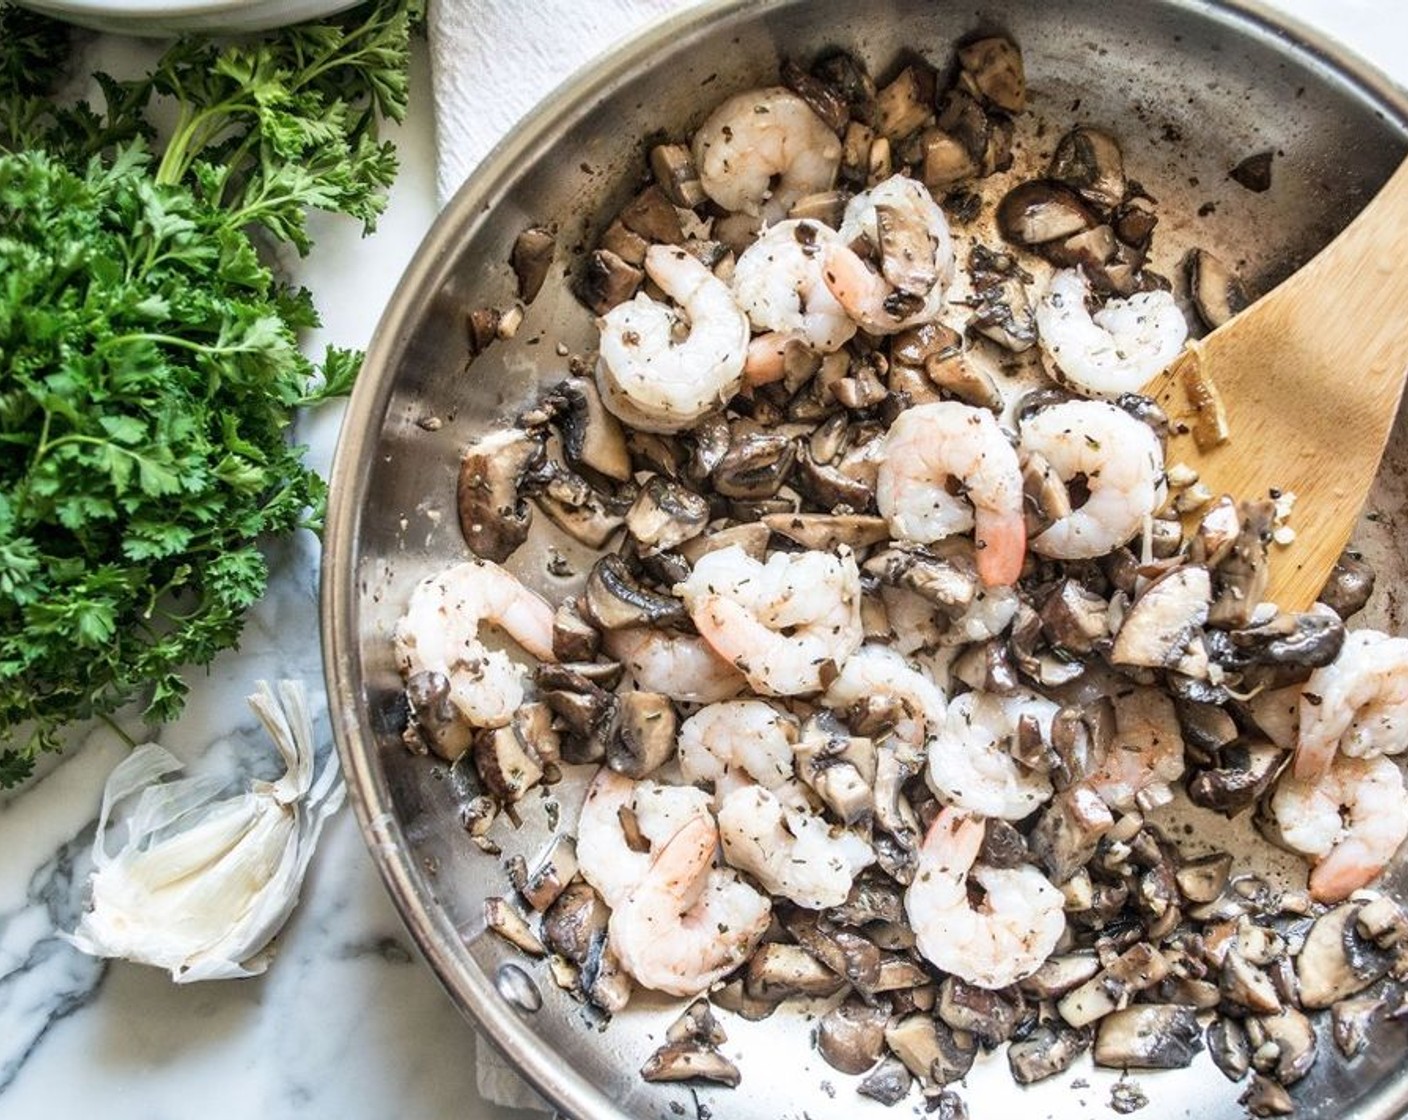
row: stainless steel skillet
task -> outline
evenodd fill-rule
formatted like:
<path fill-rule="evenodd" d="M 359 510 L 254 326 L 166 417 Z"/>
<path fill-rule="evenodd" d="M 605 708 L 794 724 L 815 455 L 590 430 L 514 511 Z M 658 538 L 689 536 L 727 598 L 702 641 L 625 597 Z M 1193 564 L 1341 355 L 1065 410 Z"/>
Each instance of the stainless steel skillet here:
<path fill-rule="evenodd" d="M 1160 201 L 1154 264 L 1169 275 L 1187 248 L 1198 244 L 1237 264 L 1255 290 L 1264 290 L 1333 235 L 1399 163 L 1408 145 L 1408 99 L 1360 61 L 1252 3 L 1203 0 L 994 0 L 978 7 L 941 0 L 742 2 L 711 3 L 655 26 L 558 90 L 484 161 L 428 234 L 379 327 L 344 425 L 333 474 L 322 586 L 324 658 L 339 746 L 367 841 L 413 936 L 461 1009 L 564 1114 L 581 1118 L 713 1116 L 730 1119 L 889 1116 L 813 1053 L 805 1013 L 784 1011 L 756 1025 L 728 1018 L 725 1052 L 738 1058 L 745 1081 L 735 1092 L 645 1085 L 636 1074 L 675 1012 L 665 1001 L 643 1000 L 604 1029 L 530 964 L 531 991 L 506 966 L 527 963 L 483 930 L 482 898 L 508 890 L 502 863 L 469 844 L 457 818 L 464 792 L 450 768 L 410 756 L 401 744 L 390 630 L 414 582 L 464 554 L 452 504 L 460 450 L 472 436 L 508 416 L 565 370 L 555 344 L 584 351 L 593 345 L 590 317 L 567 290 L 572 255 L 634 191 L 644 170 L 644 137 L 687 133 L 725 94 L 774 79 L 780 56 L 809 59 L 828 47 L 850 48 L 881 74 L 907 48 L 944 65 L 958 37 L 995 27 L 1011 34 L 1023 48 L 1034 107 L 1019 139 L 1018 173 L 1041 165 L 1060 132 L 1078 121 L 1099 124 L 1120 136 L 1130 170 Z M 1353 1067 L 1325 1059 L 1295 1093 L 1304 1116 L 1393 1117 L 1408 1110 L 1401 1024 L 1389 1024 Z M 1115 1074 L 1082 1066 L 1030 1090 L 1013 1086 L 1000 1053 L 980 1060 L 962 1093 L 977 1117 L 1106 1115 Z M 545 221 L 558 227 L 558 263 L 516 336 L 469 363 L 463 319 L 468 309 L 512 300 L 509 248 L 522 227 Z M 1148 1118 L 1239 1116 L 1238 1090 L 1202 1060 L 1184 1072 L 1139 1076 Z M 1399 429 L 1372 502 L 1386 517 L 1363 527 L 1383 577 L 1375 622 L 1397 609 L 1392 589 L 1404 567 L 1393 546 L 1391 519 L 1408 514 L 1408 434 Z M 571 820 L 581 791 L 571 779 L 524 803 L 522 829 L 497 828 L 506 855 L 539 851 L 554 819 Z M 547 549 L 556 546 L 581 573 L 585 556 L 539 527 L 513 566 L 555 599 L 572 587 L 545 574 Z M 1252 195 L 1226 175 L 1246 155 L 1275 151 L 1272 190 Z"/>

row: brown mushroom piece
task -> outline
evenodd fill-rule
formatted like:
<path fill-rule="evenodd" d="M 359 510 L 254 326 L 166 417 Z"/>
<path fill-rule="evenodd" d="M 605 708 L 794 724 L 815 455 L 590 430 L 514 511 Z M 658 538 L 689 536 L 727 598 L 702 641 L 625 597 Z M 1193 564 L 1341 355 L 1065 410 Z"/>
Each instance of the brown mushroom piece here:
<path fill-rule="evenodd" d="M 1376 574 L 1373 568 L 1359 556 L 1346 550 L 1336 563 L 1318 600 L 1333 609 L 1344 621 L 1365 607 L 1374 590 Z"/>
<path fill-rule="evenodd" d="M 1042 811 L 1030 838 L 1032 851 L 1056 884 L 1064 883 L 1092 858 L 1101 839 L 1114 825 L 1113 815 L 1102 799 L 1090 789 L 1080 786 L 1070 786 L 1056 794 Z"/>
<path fill-rule="evenodd" d="M 747 993 L 755 999 L 778 1002 L 794 996 L 819 997 L 833 995 L 845 984 L 843 980 L 800 946 L 770 941 L 760 946 L 748 963 L 745 981 Z"/>
<path fill-rule="evenodd" d="M 873 784 L 876 776 L 877 760 L 872 740 L 847 735 L 839 725 L 830 726 L 831 721 L 819 717 L 809 719 L 795 748 L 795 772 L 848 827 L 870 818 L 874 810 Z"/>
<path fill-rule="evenodd" d="M 1106 132 L 1087 126 L 1079 126 L 1066 134 L 1058 144 L 1048 171 L 1048 177 L 1073 189 L 1089 202 L 1106 210 L 1111 210 L 1123 200 L 1126 190 L 1123 157 L 1117 141 Z"/>
<path fill-rule="evenodd" d="M 486 786 L 504 801 L 510 803 L 520 800 L 530 789 L 541 781 L 544 775 L 543 763 L 533 748 L 512 725 L 489 729 L 481 729 L 474 735 L 473 756 L 477 771 Z"/>
<path fill-rule="evenodd" d="M 589 661 L 596 657 L 600 644 L 600 633 L 590 624 L 583 619 L 577 609 L 574 601 L 568 600 L 559 606 L 554 613 L 553 630 L 553 655 L 561 662 L 572 662 Z"/>
<path fill-rule="evenodd" d="M 1034 180 L 1019 184 L 1005 195 L 997 209 L 998 227 L 1004 238 L 1015 244 L 1030 248 L 1065 239 L 1098 224 L 1095 216 L 1078 194 L 1063 185 L 1046 180 Z"/>
<path fill-rule="evenodd" d="M 833 551 L 841 544 L 858 551 L 889 539 L 888 523 L 881 517 L 861 514 L 821 514 L 796 513 L 767 515 L 762 520 L 768 529 L 809 549 Z"/>
<path fill-rule="evenodd" d="M 1249 305 L 1251 301 L 1236 274 L 1221 260 L 1205 250 L 1195 248 L 1189 252 L 1185 263 L 1189 293 L 1198 316 L 1210 330 L 1220 327 Z"/>
<path fill-rule="evenodd" d="M 452 762 L 464 755 L 470 748 L 474 735 L 474 730 L 451 700 L 449 679 L 444 673 L 427 670 L 412 674 L 407 680 L 405 694 L 410 713 L 424 741 L 437 756 Z"/>
<path fill-rule="evenodd" d="M 1269 621 L 1259 625 L 1214 632 L 1208 638 L 1210 656 L 1225 668 L 1237 670 L 1253 666 L 1292 666 L 1309 669 L 1323 667 L 1335 661 L 1347 636 L 1344 624 L 1336 615 L 1315 611 L 1298 614 L 1280 612 Z"/>
<path fill-rule="evenodd" d="M 504 562 L 526 539 L 531 526 L 532 509 L 519 493 L 520 482 L 542 458 L 543 445 L 541 437 L 518 428 L 511 428 L 476 440 L 467 447 L 461 460 L 457 488 L 457 510 L 461 531 L 468 546 L 479 557 L 498 563 Z"/>
<path fill-rule="evenodd" d="M 634 485 L 623 486 L 616 495 L 604 495 L 596 490 L 583 478 L 559 462 L 550 460 L 531 476 L 533 500 L 553 523 L 574 539 L 590 548 L 600 549 L 624 523 L 626 513 L 635 499 Z"/>
<path fill-rule="evenodd" d="M 1148 942 L 1138 942 L 1114 959 L 1098 974 L 1072 990 L 1060 999 L 1057 1006 L 1062 1019 L 1072 1027 L 1081 1028 L 1119 1011 L 1138 993 L 1154 987 L 1169 974 L 1169 962 L 1161 952 Z"/>
<path fill-rule="evenodd" d="M 1377 997 L 1340 1000 L 1331 1006 L 1332 1034 L 1337 1047 L 1346 1059 L 1351 1060 L 1359 1055 L 1368 1044 L 1370 1032 L 1384 1005 L 1383 1000 Z"/>
<path fill-rule="evenodd" d="M 1250 1069 L 1251 1059 L 1251 1049 L 1245 1029 L 1237 1020 L 1219 1016 L 1208 1025 L 1206 1039 L 1209 1054 L 1217 1068 L 1232 1082 L 1240 1081 Z"/>
<path fill-rule="evenodd" d="M 941 982 L 937 1012 L 939 1018 L 956 1032 L 965 1032 L 974 1035 L 986 1049 L 992 1049 L 1008 1040 L 1016 1026 L 1021 1006 L 1020 995 L 1014 1000 L 999 992 L 979 988 L 949 975 Z"/>
<path fill-rule="evenodd" d="M 567 885 L 545 912 L 541 924 L 543 939 L 551 949 L 579 965 L 586 963 L 593 944 L 605 940 L 609 911 L 591 886 L 579 879 Z"/>
<path fill-rule="evenodd" d="M 604 407 L 595 383 L 587 378 L 573 377 L 565 380 L 556 387 L 552 395 L 562 402 L 558 425 L 568 460 L 576 465 L 588 468 L 616 481 L 623 482 L 631 479 L 633 470 L 624 430 L 619 420 Z"/>
<path fill-rule="evenodd" d="M 848 474 L 841 466 L 814 462 L 808 449 L 803 448 L 796 460 L 797 468 L 794 482 L 798 490 L 816 507 L 833 512 L 844 510 L 857 513 L 863 513 L 873 507 L 875 491 L 874 483 Z"/>
<path fill-rule="evenodd" d="M 693 209 L 706 201 L 706 196 L 689 146 L 682 144 L 659 144 L 651 149 L 649 160 L 652 173 L 661 190 L 670 202 L 685 209 Z"/>
<path fill-rule="evenodd" d="M 608 555 L 598 560 L 587 579 L 582 605 L 589 618 L 603 630 L 609 631 L 633 627 L 662 627 L 681 624 L 688 618 L 683 603 L 677 598 L 647 589 L 636 580 L 620 556 Z"/>
<path fill-rule="evenodd" d="M 857 1088 L 857 1092 L 886 1106 L 892 1106 L 898 1103 L 910 1092 L 913 1078 L 906 1066 L 896 1057 L 887 1057 L 867 1075 Z"/>
<path fill-rule="evenodd" d="M 908 1016 L 890 1023 L 885 1030 L 885 1041 L 891 1051 L 916 1078 L 929 1085 L 945 1086 L 961 1079 L 968 1073 L 976 1056 L 976 1045 L 963 1041 L 946 1025 L 926 1013 Z"/>
<path fill-rule="evenodd" d="M 1093 1052 L 1096 1065 L 1122 1069 L 1173 1069 L 1188 1067 L 1202 1047 L 1201 1032 L 1195 1012 L 1190 1008 L 1164 1004 L 1140 1004 L 1112 1013 L 1100 1021 Z"/>
<path fill-rule="evenodd" d="M 1038 535 L 1052 524 L 1070 515 L 1073 507 L 1069 490 L 1064 481 L 1045 457 L 1035 451 L 1027 451 L 1021 457 L 1024 512 L 1028 539 Z"/>
<path fill-rule="evenodd" d="M 853 996 L 824 1014 L 818 1024 L 816 1042 L 818 1050 L 829 1065 L 842 1072 L 857 1075 L 871 1069 L 884 1053 L 886 1024 L 889 1018 L 889 1011 L 882 1006 L 869 1004 Z"/>
<path fill-rule="evenodd" d="M 536 912 L 544 912 L 555 902 L 577 874 L 578 868 L 574 839 L 558 835 L 540 858 L 532 871 L 527 874 L 519 889 L 524 898 Z"/>
<path fill-rule="evenodd" d="M 561 742 L 561 757 L 572 764 L 596 763 L 604 760 L 618 701 L 614 694 L 603 689 L 586 679 L 578 677 L 573 683 L 576 687 L 542 691 L 542 699 L 555 715 L 565 734 Z"/>
<path fill-rule="evenodd" d="M 920 128 L 933 114 L 936 75 L 932 67 L 922 62 L 914 62 L 903 69 L 891 83 L 877 91 L 875 99 L 876 118 L 874 123 L 881 135 L 893 141 L 902 139 Z"/>
<path fill-rule="evenodd" d="M 816 914 L 800 910 L 792 910 L 781 916 L 783 926 L 803 948 L 832 971 L 853 984 L 862 992 L 872 992 L 879 981 L 881 960 L 880 952 L 876 946 L 858 933 L 844 929 L 826 929 L 821 926 Z"/>
<path fill-rule="evenodd" d="M 555 246 L 555 238 L 551 230 L 537 226 L 524 229 L 515 240 L 511 253 L 510 262 L 517 280 L 519 298 L 526 304 L 531 304 L 541 289 L 552 263 Z"/>
<path fill-rule="evenodd" d="M 1179 698 L 1174 703 L 1186 746 L 1206 759 L 1213 759 L 1225 747 L 1237 738 L 1241 731 L 1226 707 Z"/>
<path fill-rule="evenodd" d="M 642 691 L 631 691 L 620 695 L 616 707 L 616 733 L 607 745 L 606 762 L 610 768 L 634 780 L 645 778 L 667 762 L 674 755 L 678 717 L 671 700 L 662 694 Z"/>
<path fill-rule="evenodd" d="M 650 242 L 663 244 L 678 245 L 685 239 L 679 216 L 674 206 L 658 184 L 654 184 L 645 188 L 620 211 L 619 219 L 625 227 Z"/>
<path fill-rule="evenodd" d="M 721 529 L 714 528 L 683 543 L 679 551 L 682 558 L 692 566 L 704 555 L 727 547 L 738 547 L 747 555 L 758 561 L 763 561 L 770 534 L 769 528 L 763 523 L 745 523 Z"/>
<path fill-rule="evenodd" d="M 1280 998 L 1268 976 L 1245 959 L 1237 948 L 1229 947 L 1224 955 L 1220 976 L 1220 990 L 1229 1004 L 1248 1013 L 1259 1015 L 1269 1015 L 1281 1010 Z"/>
<path fill-rule="evenodd" d="M 644 271 L 608 249 L 598 249 L 589 256 L 576 288 L 579 299 L 596 315 L 604 315 L 614 307 L 632 298 L 644 280 Z"/>
<path fill-rule="evenodd" d="M 1019 48 L 1007 38 L 999 36 L 988 36 L 960 46 L 957 52 L 959 63 L 962 69 L 964 83 L 997 108 L 1009 113 L 1020 113 L 1026 107 L 1026 85 L 1023 61 Z"/>
<path fill-rule="evenodd" d="M 651 1082 L 710 1081 L 734 1088 L 740 1083 L 741 1075 L 736 1065 L 712 1048 L 689 1042 L 680 1043 L 668 1042 L 649 1057 L 640 1072 L 642 1079 Z"/>
<path fill-rule="evenodd" d="M 643 554 L 652 555 L 673 549 L 702 533 L 710 518 L 710 507 L 707 500 L 680 484 L 655 474 L 645 482 L 626 517 L 627 530 L 642 547 Z"/>
<path fill-rule="evenodd" d="M 1127 612 L 1116 636 L 1110 657 L 1114 664 L 1156 668 L 1182 668 L 1189 657 L 1190 643 L 1207 619 L 1211 592 L 1210 577 L 1207 568 L 1197 565 L 1187 565 L 1172 571 L 1151 583 Z"/>
<path fill-rule="evenodd" d="M 1189 798 L 1196 805 L 1219 812 L 1230 817 L 1250 807 L 1264 793 L 1279 772 L 1286 758 L 1285 752 L 1265 740 L 1232 743 L 1219 753 L 1219 766 L 1192 771 L 1186 785 Z"/>
<path fill-rule="evenodd" d="M 1050 956 L 1033 974 L 1018 982 L 1019 989 L 1030 998 L 1038 1000 L 1055 999 L 1078 987 L 1096 975 L 1101 969 L 1100 959 L 1092 953 L 1078 952 Z"/>
<path fill-rule="evenodd" d="M 1258 1074 L 1253 1074 L 1250 1086 L 1238 1099 L 1239 1103 L 1243 1104 L 1251 1115 L 1258 1118 L 1293 1115 L 1295 1109 L 1294 1102 L 1285 1088 L 1276 1082 Z"/>
<path fill-rule="evenodd" d="M 1299 982 L 1301 1003 L 1306 1009 L 1319 1010 L 1355 995 L 1384 975 L 1390 965 L 1387 957 L 1359 935 L 1356 926 L 1363 903 L 1353 902 L 1340 905 L 1318 918 L 1307 935 L 1296 959 L 1296 974 Z"/>
<path fill-rule="evenodd" d="M 796 442 L 785 435 L 757 432 L 750 432 L 733 439 L 728 449 L 714 467 L 711 475 L 715 488 L 726 497 L 741 499 L 772 498 L 787 480 L 796 461 Z"/>
<path fill-rule="evenodd" d="M 1240 531 L 1227 556 L 1217 567 L 1214 588 L 1216 594 L 1208 616 L 1209 625 L 1216 627 L 1238 627 L 1247 625 L 1266 592 L 1269 576 L 1267 550 L 1276 516 L 1275 502 L 1269 500 L 1242 502 Z"/>
<path fill-rule="evenodd" d="M 1183 862 L 1175 873 L 1179 890 L 1186 901 L 1193 903 L 1209 903 L 1221 895 L 1229 880 L 1233 859 L 1230 853 L 1220 852 Z"/>
<path fill-rule="evenodd" d="M 981 245 L 975 245 L 970 256 L 969 270 L 972 277 L 974 295 L 970 302 L 975 312 L 969 323 L 970 329 L 1015 353 L 1023 352 L 1035 345 L 1037 338 L 1035 314 L 1028 298 L 1024 280 L 1031 279 L 1016 266 L 1016 262 L 1007 253 L 995 253 Z"/>
<path fill-rule="evenodd" d="M 1297 1009 L 1288 1007 L 1276 1014 L 1264 1015 L 1248 1020 L 1246 1026 L 1252 1050 L 1253 1065 L 1259 1072 L 1275 1078 L 1282 1086 L 1290 1086 L 1305 1077 L 1314 1064 L 1317 1054 L 1317 1040 L 1314 1027 L 1308 1018 Z"/>
<path fill-rule="evenodd" d="M 536 957 L 545 957 L 547 950 L 520 913 L 503 897 L 489 897 L 484 900 L 484 916 L 486 927 L 526 954 Z"/>
<path fill-rule="evenodd" d="M 1109 603 L 1073 579 L 1067 579 L 1047 598 L 1040 611 L 1043 631 L 1051 644 L 1078 654 L 1087 654 L 1093 651 L 1097 643 L 1107 637 L 1109 624 Z"/>
<path fill-rule="evenodd" d="M 1038 1026 L 1031 1034 L 1020 1040 L 1014 1040 L 1008 1048 L 1008 1061 L 1013 1079 L 1021 1085 L 1033 1084 L 1065 1071 L 1090 1047 L 1091 1041 L 1088 1033 L 1075 1030 L 1065 1025 L 1045 1023 Z"/>

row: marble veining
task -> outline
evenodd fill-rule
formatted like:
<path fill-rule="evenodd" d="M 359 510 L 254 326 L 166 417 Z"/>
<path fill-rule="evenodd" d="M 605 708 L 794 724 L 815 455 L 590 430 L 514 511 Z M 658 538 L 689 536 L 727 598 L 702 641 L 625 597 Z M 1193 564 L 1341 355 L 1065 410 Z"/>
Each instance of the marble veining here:
<path fill-rule="evenodd" d="M 176 986 L 158 969 L 91 960 L 55 936 L 74 927 L 80 911 L 102 784 L 125 750 L 110 730 L 91 730 L 83 747 L 45 763 L 26 791 L 0 800 L 0 1116 L 7 1120 L 64 1120 L 97 1112 L 106 1120 L 239 1120 L 246 1117 L 335 1117 L 339 1120 L 432 1120 L 452 1116 L 494 1120 L 528 1116 L 484 1104 L 475 1090 L 475 1039 L 416 952 L 378 879 L 349 810 L 331 821 L 269 973 L 256 979 Z M 322 692 L 317 610 L 317 542 L 307 534 L 269 554 L 274 576 L 269 595 L 252 614 L 241 648 L 194 677 L 185 717 L 159 732 L 159 741 L 179 757 L 234 779 L 278 764 L 244 698 L 259 678 L 300 677 Z M 379 232 L 364 241 L 350 221 L 315 221 L 318 250 L 310 260 L 291 262 L 296 279 L 314 290 L 326 326 L 307 340 L 313 353 L 327 344 L 366 345 L 377 314 L 434 214 L 432 123 L 426 58 L 417 57 L 410 120 L 395 134 L 405 165 Z M 1408 12 L 1392 0 L 1282 0 L 1281 7 L 1332 32 L 1404 81 L 1408 74 Z M 298 433 L 316 467 L 327 469 L 341 412 L 331 405 L 303 419 Z M 151 49 L 106 39 L 98 45 L 104 64 Z M 319 736 L 327 737 L 325 714 L 319 711 Z"/>

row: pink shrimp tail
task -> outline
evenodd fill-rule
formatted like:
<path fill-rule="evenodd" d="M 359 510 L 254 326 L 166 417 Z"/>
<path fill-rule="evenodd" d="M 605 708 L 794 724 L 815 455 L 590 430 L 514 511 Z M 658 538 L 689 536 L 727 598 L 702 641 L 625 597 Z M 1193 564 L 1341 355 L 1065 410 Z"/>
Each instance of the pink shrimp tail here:
<path fill-rule="evenodd" d="M 1006 514 L 990 514 L 980 510 L 976 517 L 975 539 L 977 547 L 976 562 L 978 573 L 984 585 L 989 587 L 1010 586 L 1020 578 L 1026 555 L 1026 532 L 1024 518 L 1020 513 Z"/>
<path fill-rule="evenodd" d="M 796 332 L 768 332 L 753 338 L 748 347 L 744 370 L 744 380 L 750 387 L 782 380 L 786 374 L 786 353 L 788 345 L 797 338 Z"/>

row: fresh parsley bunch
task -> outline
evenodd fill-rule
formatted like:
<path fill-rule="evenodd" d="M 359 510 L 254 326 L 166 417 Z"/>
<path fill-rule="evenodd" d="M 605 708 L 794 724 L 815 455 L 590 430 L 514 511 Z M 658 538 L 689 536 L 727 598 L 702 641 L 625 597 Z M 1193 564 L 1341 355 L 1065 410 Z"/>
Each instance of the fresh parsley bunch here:
<path fill-rule="evenodd" d="M 179 40 L 146 78 L 128 83 L 97 75 L 106 106 L 62 105 L 51 94 L 71 51 L 67 30 L 41 17 L 0 6 L 0 443 L 0 787 L 29 774 L 36 751 L 57 746 L 59 728 L 72 719 L 106 714 L 141 695 L 149 718 L 170 719 L 184 703 L 183 665 L 206 663 L 238 640 L 245 612 L 264 592 L 268 573 L 259 541 L 319 523 L 326 488 L 287 437 L 299 406 L 349 389 L 361 355 L 331 348 L 317 365 L 298 351 L 297 332 L 318 322 L 310 297 L 279 282 L 260 251 L 275 240 L 308 252 L 307 210 L 347 213 L 372 229 L 397 166 L 393 148 L 376 136 L 380 118 L 402 119 L 407 105 L 408 30 L 419 13 L 408 0 L 380 0 L 342 18 L 241 41 Z M 163 99 L 175 100 L 176 124 L 166 145 L 158 146 L 147 112 Z"/>

